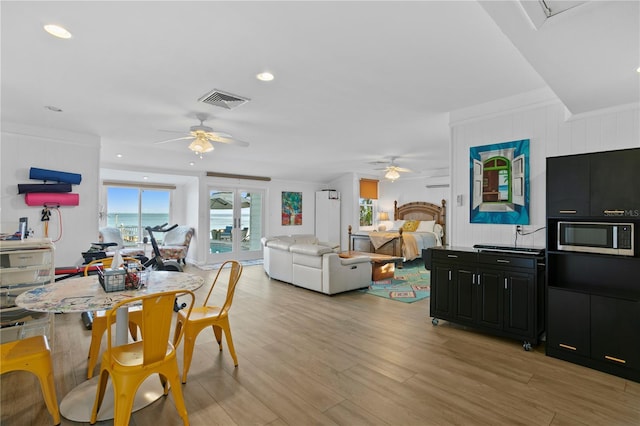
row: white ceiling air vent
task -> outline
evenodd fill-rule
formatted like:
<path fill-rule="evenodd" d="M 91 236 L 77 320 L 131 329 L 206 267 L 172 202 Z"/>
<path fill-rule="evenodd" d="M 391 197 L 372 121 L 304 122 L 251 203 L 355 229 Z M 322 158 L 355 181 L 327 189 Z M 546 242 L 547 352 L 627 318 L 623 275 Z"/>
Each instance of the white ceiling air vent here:
<path fill-rule="evenodd" d="M 233 109 L 249 101 L 251 99 L 228 93 L 215 89 L 199 98 L 198 101 L 227 109 Z"/>
<path fill-rule="evenodd" d="M 539 30 L 548 19 L 552 17 L 582 4 L 587 3 L 587 0 L 539 0 L 535 1 L 531 0 L 520 0 L 521 5 L 530 19 L 535 28 Z"/>

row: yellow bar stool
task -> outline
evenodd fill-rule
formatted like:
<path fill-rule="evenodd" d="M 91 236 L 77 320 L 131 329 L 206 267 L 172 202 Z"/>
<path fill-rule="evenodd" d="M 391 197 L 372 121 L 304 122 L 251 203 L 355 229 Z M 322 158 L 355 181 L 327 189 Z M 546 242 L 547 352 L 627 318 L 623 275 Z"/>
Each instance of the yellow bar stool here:
<path fill-rule="evenodd" d="M 54 425 L 59 425 L 61 421 L 53 377 L 53 370 L 49 346 L 46 336 L 39 335 L 19 340 L 7 342 L 1 345 L 0 374 L 4 374 L 13 371 L 28 371 L 34 374 L 38 377 L 46 406 L 53 419 Z"/>

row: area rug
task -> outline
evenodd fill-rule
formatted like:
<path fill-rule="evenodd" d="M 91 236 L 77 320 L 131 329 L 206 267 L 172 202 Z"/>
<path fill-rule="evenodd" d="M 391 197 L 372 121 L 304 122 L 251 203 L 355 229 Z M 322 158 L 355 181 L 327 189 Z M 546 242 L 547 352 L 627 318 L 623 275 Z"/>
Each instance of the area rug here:
<path fill-rule="evenodd" d="M 222 264 L 223 263 L 218 263 L 216 264 L 196 265 L 194 265 L 200 269 L 205 270 L 215 270 L 219 269 Z M 250 260 L 240 261 L 240 263 L 244 266 L 260 265 L 263 264 L 263 259 L 258 259 L 254 260 Z"/>
<path fill-rule="evenodd" d="M 430 297 L 430 272 L 426 270 L 422 259 L 418 259 L 405 263 L 402 269 L 396 268 L 394 278 L 390 279 L 372 282 L 368 289 L 362 290 L 364 292 L 372 295 L 406 303 L 410 303 Z"/>

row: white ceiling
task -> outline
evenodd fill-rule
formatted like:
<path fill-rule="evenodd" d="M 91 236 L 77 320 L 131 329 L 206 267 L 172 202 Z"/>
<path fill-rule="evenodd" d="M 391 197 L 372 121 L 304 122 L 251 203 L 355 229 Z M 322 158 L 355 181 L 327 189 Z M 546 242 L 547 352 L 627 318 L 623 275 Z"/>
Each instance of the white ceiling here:
<path fill-rule="evenodd" d="M 449 149 L 448 112 L 549 87 L 574 114 L 639 102 L 640 12 L 638 1 L 591 1 L 550 18 L 536 31 L 518 1 L 311 2 L 179 1 L 114 2 L 110 1 L 62 2 L 1 1 L 1 121 L 68 130 L 101 136 L 103 168 L 114 169 L 130 168 L 145 171 L 210 171 L 309 181 L 326 182 L 350 171 L 382 176 L 370 162 L 396 156 L 398 165 L 415 170 L 414 178 L 447 173 Z M 153 143 L 181 135 L 166 131 L 187 132 L 200 112 L 212 117 L 205 124 L 251 144 L 248 148 L 216 144 L 216 149 L 200 160 L 187 149 L 187 140 L 159 145 Z M 230 111 L 196 101 L 214 88 L 252 99 L 248 103 Z M 41 29 L 46 22 L 63 25 L 74 34 L 70 40 L 55 39 Z M 259 82 L 254 76 L 265 69 L 275 73 L 274 82 Z M 48 111 L 46 105 L 58 106 L 63 112 Z"/>

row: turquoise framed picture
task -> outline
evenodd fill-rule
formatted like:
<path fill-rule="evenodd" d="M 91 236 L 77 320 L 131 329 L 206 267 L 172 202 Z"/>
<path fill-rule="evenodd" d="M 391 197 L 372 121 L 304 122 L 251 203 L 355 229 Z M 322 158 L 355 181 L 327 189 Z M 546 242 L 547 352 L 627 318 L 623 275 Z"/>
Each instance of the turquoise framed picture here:
<path fill-rule="evenodd" d="M 529 207 L 530 192 L 529 175 L 529 139 L 507 142 L 475 147 L 470 147 L 470 223 L 514 224 L 525 225 L 530 224 Z"/>

